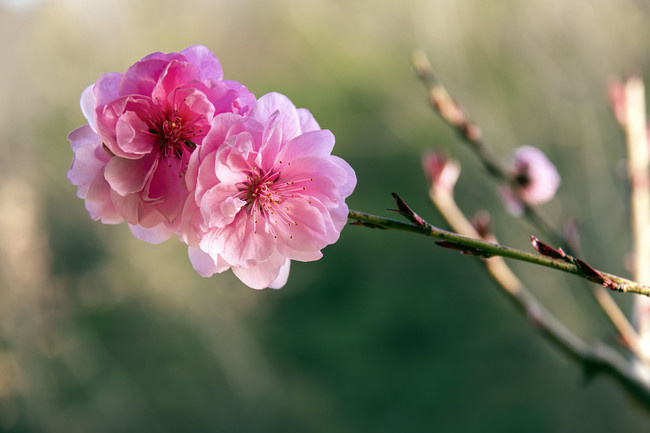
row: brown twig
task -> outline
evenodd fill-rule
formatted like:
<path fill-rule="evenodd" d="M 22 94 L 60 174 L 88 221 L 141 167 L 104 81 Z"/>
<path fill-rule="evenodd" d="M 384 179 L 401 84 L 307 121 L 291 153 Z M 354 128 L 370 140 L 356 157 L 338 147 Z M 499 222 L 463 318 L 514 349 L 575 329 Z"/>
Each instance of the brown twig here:
<path fill-rule="evenodd" d="M 624 114 L 619 120 L 622 124 L 626 137 L 628 160 L 627 168 L 631 190 L 630 206 L 631 234 L 633 253 L 633 274 L 636 281 L 650 283 L 650 179 L 648 171 L 650 164 L 650 153 L 648 147 L 646 124 L 645 92 L 643 83 L 640 77 L 631 77 L 623 85 Z M 635 300 L 635 307 L 640 339 L 638 347 L 642 358 L 646 363 L 650 363 L 650 301 L 646 299 Z"/>

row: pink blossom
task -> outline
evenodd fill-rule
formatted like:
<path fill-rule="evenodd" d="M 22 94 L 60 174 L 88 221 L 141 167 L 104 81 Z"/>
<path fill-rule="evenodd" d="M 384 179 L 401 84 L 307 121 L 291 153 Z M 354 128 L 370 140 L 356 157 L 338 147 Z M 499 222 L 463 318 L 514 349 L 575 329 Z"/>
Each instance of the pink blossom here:
<path fill-rule="evenodd" d="M 222 70 L 218 59 L 204 46 L 192 46 L 178 53 L 154 53 L 135 63 L 124 73 L 107 73 L 82 93 L 81 109 L 89 124 L 72 132 L 69 137 L 75 156 L 67 178 L 78 187 L 78 196 L 84 198 L 91 217 L 107 223 L 126 221 L 136 236 L 151 242 L 160 242 L 179 230 L 181 212 L 188 195 L 184 177 L 191 154 L 202 144 L 214 116 L 221 113 L 246 114 L 256 99 L 244 86 L 236 82 L 222 80 Z"/>
<path fill-rule="evenodd" d="M 191 156 L 186 178 L 193 195 L 188 199 L 183 214 L 182 238 L 189 246 L 189 257 L 199 274 L 206 276 L 231 268 L 237 277 L 252 288 L 281 288 L 288 278 L 290 260 L 311 261 L 321 258 L 324 247 L 337 241 L 347 219 L 348 208 L 344 200 L 351 194 L 356 184 L 355 173 L 345 161 L 331 154 L 335 139 L 330 131 L 320 129 L 310 112 L 305 109 L 298 109 L 283 95 L 272 93 L 261 97 L 247 117 L 228 113 L 215 116 L 201 147 Z"/>
<path fill-rule="evenodd" d="M 533 146 L 523 146 L 516 150 L 506 163 L 508 173 L 515 182 L 501 187 L 501 195 L 508 209 L 513 215 L 520 216 L 523 212 L 523 204 L 534 205 L 546 203 L 553 198 L 560 183 L 560 177 L 553 163 L 547 158 L 543 152 Z"/>

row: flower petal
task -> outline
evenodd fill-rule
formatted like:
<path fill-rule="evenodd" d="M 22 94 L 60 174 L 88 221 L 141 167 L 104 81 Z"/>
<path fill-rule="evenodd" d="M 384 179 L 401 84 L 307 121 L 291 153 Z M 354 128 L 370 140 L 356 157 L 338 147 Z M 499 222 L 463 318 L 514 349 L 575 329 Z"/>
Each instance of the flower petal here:
<path fill-rule="evenodd" d="M 277 93 L 269 93 L 259 98 L 257 102 L 251 111 L 249 116 L 262 124 L 266 124 L 276 111 L 279 111 L 280 122 L 282 129 L 282 135 L 284 142 L 288 141 L 301 134 L 300 118 L 293 103 L 284 95 Z"/>
<path fill-rule="evenodd" d="M 304 133 L 311 131 L 319 130 L 320 129 L 319 125 L 313 116 L 310 111 L 304 108 L 299 108 L 296 110 L 298 115 L 301 129 L 301 132 Z"/>
<path fill-rule="evenodd" d="M 124 196 L 128 194 L 134 193 L 142 190 L 147 180 L 154 172 L 158 164 L 158 158 L 156 154 L 150 154 L 139 159 L 128 159 L 116 157 L 112 157 L 107 164 L 105 173 L 106 179 L 114 190 L 119 194 Z"/>
<path fill-rule="evenodd" d="M 307 200 L 300 198 L 296 198 L 283 201 L 281 205 L 286 214 L 282 217 L 279 216 L 277 222 L 272 225 L 273 232 L 277 237 L 278 242 L 282 242 L 290 248 L 297 251 L 316 251 L 322 249 L 327 245 L 326 236 L 326 226 L 324 221 L 324 217 L 317 207 L 310 205 Z"/>
<path fill-rule="evenodd" d="M 357 182 L 356 174 L 350 165 L 345 161 L 341 158 L 333 155 L 329 159 L 342 168 L 343 168 L 346 173 L 346 179 L 344 183 L 339 182 L 343 178 L 341 177 L 338 178 L 339 191 L 342 198 L 346 198 L 350 196 L 356 186 Z"/>
<path fill-rule="evenodd" d="M 119 83 L 119 91 L 120 95 L 142 95 L 150 97 L 161 75 L 170 61 L 163 57 L 168 57 L 162 53 L 153 53 L 160 55 L 161 58 L 153 58 L 156 56 L 150 56 L 134 64 L 128 69 Z M 108 101 L 102 103 L 106 104 Z"/>
<path fill-rule="evenodd" d="M 205 79 L 220 80 L 223 78 L 223 73 L 221 65 L 217 57 L 206 47 L 202 45 L 193 45 L 179 52 L 187 59 L 187 61 L 197 66 L 201 72 L 201 78 Z"/>
<path fill-rule="evenodd" d="M 129 224 L 129 228 L 132 234 L 137 238 L 153 244 L 158 244 L 163 242 L 167 240 L 174 234 L 173 230 L 169 229 L 165 224 L 159 224 L 153 227 L 147 228 L 137 225 Z"/>
<path fill-rule="evenodd" d="M 241 267 L 232 267 L 233 273 L 246 285 L 254 289 L 262 289 L 270 287 L 272 284 L 276 288 L 281 288 L 286 282 L 289 271 L 289 266 L 285 257 L 280 254 L 275 254 L 267 260 L 250 267 L 245 268 Z"/>
<path fill-rule="evenodd" d="M 146 154 L 151 152 L 155 143 L 156 139 L 146 132 L 149 128 L 146 122 L 142 121 L 134 111 L 129 111 L 120 116 L 115 126 L 116 139 L 118 147 L 129 154 L 138 155 Z"/>
<path fill-rule="evenodd" d="M 74 185 L 78 186 L 78 195 L 81 199 L 85 197 L 90 184 L 101 170 L 102 171 L 110 157 L 103 151 L 99 137 L 95 134 L 89 125 L 86 125 L 76 129 L 69 134 L 68 139 L 74 152 L 73 160 L 70 168 L 66 174 L 67 179 Z"/>
<path fill-rule="evenodd" d="M 220 228 L 232 223 L 235 217 L 245 202 L 235 197 L 238 192 L 237 188 L 233 185 L 220 183 L 209 190 L 203 195 L 200 204 L 204 220 L 209 227 Z"/>
<path fill-rule="evenodd" d="M 123 75 L 120 73 L 114 72 L 102 75 L 93 86 L 93 91 L 95 104 L 95 108 L 103 106 L 114 100 L 120 96 L 118 88 Z"/>
<path fill-rule="evenodd" d="M 286 283 L 290 272 L 290 268 L 291 260 L 287 259 L 284 264 L 281 268 L 276 279 L 267 287 L 274 289 L 279 289 L 283 287 Z"/>
<path fill-rule="evenodd" d="M 277 156 L 277 160 L 286 161 L 292 161 L 298 158 L 311 156 L 330 157 L 335 143 L 335 139 L 332 133 L 328 130 L 319 130 L 305 133 L 288 142 L 282 149 Z"/>
<path fill-rule="evenodd" d="M 220 273 L 228 269 L 230 267 L 219 259 L 215 262 L 211 255 L 210 255 L 198 248 L 188 247 L 188 255 L 192 265 L 199 275 L 203 277 L 209 277 L 216 273 Z"/>
<path fill-rule="evenodd" d="M 282 128 L 279 117 L 281 115 L 276 111 L 265 126 L 261 145 L 256 160 L 256 166 L 260 167 L 263 172 L 269 171 L 274 165 L 282 144 Z"/>
<path fill-rule="evenodd" d="M 266 219 L 251 217 L 245 212 L 239 212 L 231 223 L 222 228 L 216 228 L 208 231 L 200 241 L 201 249 L 213 255 L 219 254 L 229 263 L 233 266 L 247 267 L 268 259 L 275 250 L 275 239 L 269 231 Z"/>
<path fill-rule="evenodd" d="M 94 84 L 90 85 L 84 90 L 80 99 L 80 104 L 82 112 L 84 116 L 88 122 L 89 126 L 96 132 L 95 107 L 95 97 L 93 89 L 94 88 Z"/>

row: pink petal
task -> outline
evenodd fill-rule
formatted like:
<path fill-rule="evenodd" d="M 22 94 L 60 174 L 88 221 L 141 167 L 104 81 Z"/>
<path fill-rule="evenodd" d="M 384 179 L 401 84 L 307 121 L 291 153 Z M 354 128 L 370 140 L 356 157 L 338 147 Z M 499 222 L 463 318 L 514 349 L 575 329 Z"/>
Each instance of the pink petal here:
<path fill-rule="evenodd" d="M 221 273 L 230 267 L 224 263 L 216 263 L 212 257 L 198 248 L 188 247 L 188 255 L 193 267 L 201 277 L 209 277 L 216 273 Z M 217 262 L 221 262 L 221 260 L 217 260 Z"/>
<path fill-rule="evenodd" d="M 119 83 L 123 76 L 121 73 L 114 72 L 102 75 L 93 86 L 93 91 L 96 108 L 102 107 L 120 96 L 118 88 L 119 87 Z"/>
<path fill-rule="evenodd" d="M 144 203 L 138 194 L 130 194 L 123 196 L 111 189 L 111 198 L 117 210 L 124 220 L 130 224 L 135 225 L 139 225 L 146 228 L 150 228 L 166 222 L 166 218 L 162 215 L 153 207 Z"/>
<path fill-rule="evenodd" d="M 119 91 L 120 95 L 138 95 L 151 96 L 160 76 L 170 61 L 163 58 L 155 58 L 148 56 L 150 58 L 145 58 L 131 66 L 126 72 L 119 84 Z M 164 55 L 162 53 L 154 53 Z"/>
<path fill-rule="evenodd" d="M 153 244 L 158 244 L 163 242 L 167 240 L 175 233 L 164 224 L 160 224 L 156 226 L 148 228 L 142 227 L 143 226 L 129 224 L 129 228 L 132 234 L 137 238 Z"/>
<path fill-rule="evenodd" d="M 238 82 L 227 80 L 212 83 L 212 87 L 206 92 L 214 105 L 215 109 L 215 113 L 219 113 L 230 112 L 241 115 L 245 115 L 250 112 L 256 101 L 255 96 L 244 86 Z"/>
<path fill-rule="evenodd" d="M 190 163 L 185 177 L 189 190 L 195 189 L 194 193 L 196 201 L 199 202 L 207 190 L 220 182 L 215 173 L 216 157 L 216 152 L 212 152 L 206 156 L 202 163 L 198 164 L 198 154 L 196 158 L 193 157 L 199 152 L 195 151 L 190 159 Z M 196 175 L 194 173 L 196 169 Z"/>
<path fill-rule="evenodd" d="M 246 268 L 236 267 L 232 268 L 234 274 L 243 282 L 248 286 L 254 289 L 263 289 L 273 285 L 273 288 L 281 288 L 286 281 L 282 280 L 288 276 L 289 271 L 287 263 L 287 259 L 280 254 L 275 254 L 267 260 L 254 266 Z"/>
<path fill-rule="evenodd" d="M 250 217 L 246 212 L 239 212 L 232 223 L 223 228 L 210 230 L 202 239 L 200 243 L 201 249 L 213 255 L 218 254 L 233 266 L 242 266 L 247 267 L 268 259 L 275 249 L 275 239 L 268 229 L 266 219 Z"/>
<path fill-rule="evenodd" d="M 347 223 L 348 219 L 348 214 L 349 210 L 347 205 L 343 202 L 336 208 L 329 210 L 329 215 L 331 219 L 334 229 L 336 233 L 336 238 L 332 239 L 328 237 L 328 243 L 334 243 L 338 238 L 340 231 L 344 228 Z"/>
<path fill-rule="evenodd" d="M 317 207 L 310 205 L 305 199 L 299 198 L 282 201 L 281 205 L 286 211 L 286 217 L 278 217 L 277 223 L 271 217 L 272 225 L 272 229 L 277 238 L 278 242 L 282 242 L 290 248 L 297 251 L 316 251 L 322 249 L 327 245 L 326 236 L 326 227 L 323 216 Z"/>
<path fill-rule="evenodd" d="M 332 155 L 329 159 L 345 170 L 346 174 L 345 182 L 341 184 L 342 175 L 337 178 L 338 179 L 339 191 L 342 198 L 346 198 L 350 196 L 356 186 L 357 182 L 356 174 L 352 168 L 347 162 L 340 158 L 336 156 Z"/>
<path fill-rule="evenodd" d="M 221 204 L 220 209 L 223 215 L 229 218 L 233 218 L 246 203 L 246 202 L 238 198 L 232 197 L 227 197 Z"/>
<path fill-rule="evenodd" d="M 218 59 L 209 49 L 201 45 L 193 45 L 179 52 L 191 63 L 197 65 L 201 72 L 201 78 L 205 79 L 220 80 L 223 78 L 222 68 Z"/>
<path fill-rule="evenodd" d="M 262 141 L 256 160 L 256 165 L 265 172 L 269 171 L 275 163 L 278 154 L 282 145 L 282 127 L 279 118 L 279 112 L 275 112 L 271 117 L 264 129 Z"/>
<path fill-rule="evenodd" d="M 282 242 L 278 242 L 276 245 L 278 252 L 289 259 L 303 262 L 307 262 L 319 260 L 323 255 L 320 250 L 312 251 L 301 251 L 295 250 L 291 248 Z"/>
<path fill-rule="evenodd" d="M 92 129 L 96 132 L 95 109 L 95 97 L 93 89 L 94 88 L 94 84 L 87 87 L 83 92 L 80 100 L 80 104 L 83 115 L 87 119 L 88 123 Z"/>
<path fill-rule="evenodd" d="M 73 160 L 71 166 L 66 175 L 67 179 L 74 185 L 78 186 L 78 197 L 84 198 L 90 183 L 105 166 L 109 158 L 107 153 L 97 153 L 96 150 L 101 148 L 101 142 L 99 138 L 92 130 L 88 124 L 76 129 L 69 134 L 68 139 L 74 152 Z"/>
<path fill-rule="evenodd" d="M 204 220 L 209 227 L 223 227 L 233 222 L 235 216 L 246 202 L 234 197 L 238 192 L 237 188 L 233 185 L 229 184 L 218 184 L 205 193 L 200 203 Z"/>
<path fill-rule="evenodd" d="M 335 139 L 332 133 L 328 130 L 318 130 L 303 134 L 288 142 L 282 149 L 277 156 L 277 160 L 282 161 L 292 161 L 298 158 L 312 156 L 329 157 L 333 149 L 335 143 Z"/>
<path fill-rule="evenodd" d="M 279 289 L 283 287 L 287 282 L 290 271 L 290 266 L 291 260 L 287 259 L 284 264 L 281 268 L 279 273 L 275 280 L 267 287 L 274 289 Z"/>
<path fill-rule="evenodd" d="M 264 125 L 277 110 L 280 114 L 280 123 L 282 126 L 282 139 L 286 142 L 301 134 L 300 120 L 296 111 L 296 108 L 290 100 L 284 95 L 277 93 L 269 93 L 259 98 L 252 110 L 249 116 Z"/>
<path fill-rule="evenodd" d="M 312 197 L 318 199 L 329 208 L 337 206 L 342 199 L 339 190 L 339 185 L 344 184 L 347 180 L 347 174 L 345 170 L 337 164 L 333 162 L 328 158 L 306 157 L 292 161 L 290 165 L 282 168 L 280 182 L 295 182 L 294 186 L 299 189 L 296 194 L 307 198 Z"/>
<path fill-rule="evenodd" d="M 145 146 L 153 145 L 154 140 L 148 132 L 148 126 L 140 119 L 148 117 L 154 117 L 159 113 L 159 109 L 149 98 L 138 96 L 128 96 L 115 99 L 96 112 L 97 116 L 97 131 L 103 142 L 113 154 L 119 157 L 137 159 L 141 157 L 142 153 L 133 153 L 128 150 L 131 141 L 135 139 L 134 149 Z M 126 149 L 121 145 L 127 145 Z"/>
<path fill-rule="evenodd" d="M 215 167 L 214 172 L 221 183 L 235 184 L 245 181 L 252 167 L 247 162 L 245 159 L 250 149 L 251 144 L 248 135 L 244 133 L 237 136 L 239 143 L 239 149 L 235 149 L 230 146 L 223 147 L 216 152 L 215 161 Z"/>
<path fill-rule="evenodd" d="M 169 97 L 174 97 L 174 90 L 180 87 L 184 84 L 196 79 L 200 78 L 200 71 L 196 66 L 189 63 L 176 60 L 171 60 L 166 66 L 162 73 L 151 94 L 153 100 L 160 104 L 164 101 L 169 101 Z"/>
<path fill-rule="evenodd" d="M 93 181 L 90 185 L 85 198 L 85 207 L 90 216 L 93 220 L 99 220 L 105 224 L 117 224 L 125 221 L 118 212 L 112 200 L 111 190 L 108 184 L 104 179 L 102 170 Z"/>
<path fill-rule="evenodd" d="M 223 169 L 232 171 L 233 172 L 250 172 L 254 169 L 249 162 L 245 154 L 249 152 L 251 147 L 251 144 L 246 145 L 240 144 L 239 148 L 245 147 L 244 151 L 242 152 L 237 149 L 236 151 L 232 150 L 228 153 L 224 163 L 218 169 L 219 171 Z M 234 182 L 234 183 L 245 180 L 240 174 L 223 172 L 219 177 L 221 181 L 228 182 Z M 244 140 L 240 140 L 242 143 Z M 230 175 L 234 174 L 234 176 Z"/>
<path fill-rule="evenodd" d="M 146 181 L 154 172 L 158 164 L 158 158 L 156 154 L 150 154 L 138 159 L 128 159 L 116 157 L 111 158 L 106 167 L 105 177 L 113 189 L 119 194 L 124 196 L 128 194 L 134 193 L 142 190 Z"/>
<path fill-rule="evenodd" d="M 166 217 L 170 223 L 175 223 L 176 218 L 180 215 L 188 194 L 183 179 L 180 174 L 182 161 L 177 158 L 172 157 L 158 159 L 159 162 L 149 178 L 147 179 L 140 195 L 143 201 L 151 204 L 159 212 Z"/>
<path fill-rule="evenodd" d="M 252 146 L 251 150 L 257 151 L 259 150 L 263 140 L 262 140 L 264 128 L 259 122 L 251 118 L 246 117 L 240 119 L 230 127 L 228 134 L 229 144 L 238 141 L 238 137 L 243 134 L 250 138 L 248 139 Z M 247 154 L 243 149 L 239 149 L 240 152 Z M 235 139 L 231 138 L 235 136 Z"/>
<path fill-rule="evenodd" d="M 203 221 L 200 210 L 192 196 L 189 196 L 184 205 L 181 216 L 181 220 L 179 228 L 180 237 L 181 241 L 185 242 L 190 247 L 198 247 L 200 241 L 200 237 L 203 233 L 202 227 Z"/>
<path fill-rule="evenodd" d="M 156 139 L 146 132 L 149 128 L 146 122 L 142 121 L 134 111 L 128 111 L 119 117 L 115 128 L 117 145 L 125 152 L 136 155 L 142 155 L 152 151 Z"/>
<path fill-rule="evenodd" d="M 223 113 L 215 116 L 212 120 L 209 133 L 205 136 L 200 149 L 203 152 L 216 150 L 224 143 L 229 133 L 230 128 L 242 117 L 232 113 Z"/>
<path fill-rule="evenodd" d="M 304 108 L 299 108 L 296 110 L 299 118 L 300 127 L 302 133 L 318 130 L 320 129 L 319 125 L 313 116 L 310 111 Z"/>
<path fill-rule="evenodd" d="M 214 106 L 208 99 L 204 93 L 187 84 L 172 93 L 173 97 L 167 100 L 172 103 L 172 107 L 188 111 L 195 114 L 190 118 L 201 118 L 195 121 L 194 126 L 198 134 L 206 135 L 209 131 L 210 123 L 214 116 Z M 203 128 L 203 132 L 198 130 Z"/>
<path fill-rule="evenodd" d="M 101 221 L 110 224 L 115 224 L 123 221 L 112 202 L 110 188 L 104 177 L 104 168 L 109 159 L 108 155 L 103 149 L 100 140 L 88 124 L 73 131 L 69 136 L 74 155 L 72 164 L 66 175 L 67 179 L 74 185 L 78 186 L 77 193 L 78 197 L 85 199 L 85 206 L 92 219 Z"/>
<path fill-rule="evenodd" d="M 319 200 L 311 199 L 309 205 L 315 207 L 320 212 L 323 217 L 323 223 L 325 227 L 325 238 L 326 244 L 331 244 L 336 242 L 339 238 L 340 232 L 347 222 L 348 210 L 347 206 L 343 201 L 335 208 L 328 207 L 322 204 Z M 294 260 L 300 260 L 298 257 Z"/>

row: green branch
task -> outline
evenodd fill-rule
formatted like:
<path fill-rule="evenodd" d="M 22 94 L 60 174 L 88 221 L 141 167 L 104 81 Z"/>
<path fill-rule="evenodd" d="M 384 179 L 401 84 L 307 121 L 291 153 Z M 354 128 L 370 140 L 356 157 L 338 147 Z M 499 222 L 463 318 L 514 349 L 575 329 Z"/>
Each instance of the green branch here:
<path fill-rule="evenodd" d="M 374 228 L 406 231 L 432 237 L 445 242 L 439 244 L 444 247 L 455 249 L 467 254 L 488 258 L 494 256 L 500 256 L 551 268 L 576 275 L 601 284 L 612 290 L 650 296 L 650 287 L 609 273 L 598 271 L 588 266 L 584 261 L 568 256 L 564 259 L 553 258 L 538 254 L 533 254 L 498 244 L 465 236 L 438 228 L 428 223 L 411 211 L 411 217 L 408 212 L 401 209 L 397 211 L 413 221 L 405 222 L 377 216 L 353 210 L 349 211 L 348 218 L 363 226 Z M 603 277 L 599 281 L 598 276 Z"/>

